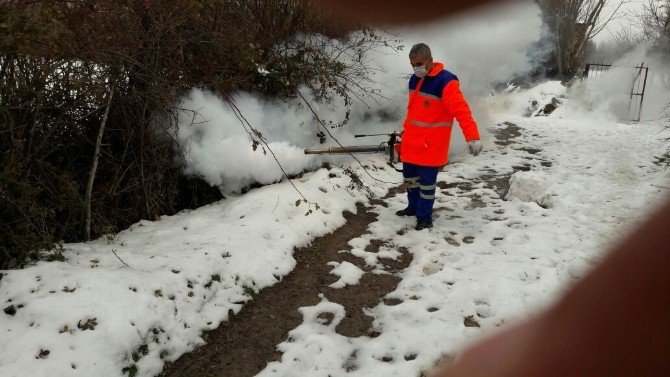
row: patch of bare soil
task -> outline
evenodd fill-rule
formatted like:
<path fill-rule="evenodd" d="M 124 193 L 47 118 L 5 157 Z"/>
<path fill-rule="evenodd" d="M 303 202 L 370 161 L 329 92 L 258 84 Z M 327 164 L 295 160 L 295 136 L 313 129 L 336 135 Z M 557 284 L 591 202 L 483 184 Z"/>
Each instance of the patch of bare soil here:
<path fill-rule="evenodd" d="M 653 162 L 658 166 L 663 166 L 670 167 L 670 149 L 668 152 L 663 155 L 659 157 L 654 157 L 655 161 Z"/>
<path fill-rule="evenodd" d="M 265 368 L 267 363 L 281 359 L 281 354 L 276 351 L 276 346 L 288 338 L 288 332 L 302 323 L 302 315 L 297 311 L 299 307 L 314 306 L 320 302 L 319 294 L 323 293 L 328 300 L 343 305 L 346 309 L 346 317 L 335 327 L 338 333 L 347 337 L 372 336 L 379 335 L 371 331 L 372 319 L 363 313 L 363 309 L 374 307 L 389 293 L 395 289 L 400 280 L 398 273 L 411 264 L 411 256 L 406 250 L 398 249 L 403 255 L 397 260 L 381 259 L 388 274 L 374 274 L 362 259 L 341 250 L 349 250 L 348 241 L 367 233 L 368 226 L 376 220 L 377 215 L 359 204 L 357 214 L 345 213 L 346 225 L 332 233 L 314 240 L 312 244 L 293 252 L 297 262 L 296 268 L 279 283 L 260 292 L 235 315 L 214 330 L 204 335 L 207 344 L 165 366 L 162 376 L 186 376 L 193 377 L 216 376 L 254 376 Z M 338 262 L 347 261 L 366 271 L 358 285 L 349 285 L 338 290 L 328 287 L 339 278 L 329 273 L 332 268 L 326 264 L 333 261 Z M 365 251 L 376 252 L 387 242 L 374 239 Z M 382 200 L 375 200 L 372 204 L 383 204 Z M 389 195 L 395 194 L 403 190 L 393 190 Z M 323 313 L 325 321 L 329 313 Z"/>
<path fill-rule="evenodd" d="M 481 180 L 485 183 L 485 187 L 495 190 L 501 198 L 505 198 L 509 190 L 510 186 L 509 180 L 511 175 L 519 171 L 528 171 L 532 170 L 532 165 L 525 163 L 524 164 L 512 166 L 513 170 L 511 173 L 503 174 L 496 174 L 494 173 L 482 175 Z M 515 142 L 522 134 L 519 126 L 510 122 L 504 122 L 493 129 L 493 133 L 496 139 L 495 144 L 506 147 Z M 528 153 L 529 157 L 525 158 L 529 160 L 539 160 L 541 166 L 547 168 L 553 166 L 552 162 L 544 159 L 537 155 L 543 150 L 526 146 L 513 148 Z M 471 185 L 477 182 L 467 182 Z"/>
<path fill-rule="evenodd" d="M 520 128 L 516 125 L 510 122 L 503 122 L 502 124 L 494 129 L 494 134 L 496 138 L 495 144 L 502 146 L 506 146 L 512 143 L 514 139 L 519 138 L 517 137 L 521 136 Z"/>
<path fill-rule="evenodd" d="M 553 97 L 550 103 L 546 104 L 544 108 L 543 108 L 538 112 L 536 116 L 547 116 L 551 114 L 561 105 L 561 101 L 557 98 Z"/>

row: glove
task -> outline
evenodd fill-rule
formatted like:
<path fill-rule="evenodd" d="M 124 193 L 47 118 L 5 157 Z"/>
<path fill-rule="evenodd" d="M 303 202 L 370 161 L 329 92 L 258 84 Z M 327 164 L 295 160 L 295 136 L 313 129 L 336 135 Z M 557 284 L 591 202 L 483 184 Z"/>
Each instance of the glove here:
<path fill-rule="evenodd" d="M 468 142 L 468 144 L 469 152 L 474 156 L 476 156 L 481 152 L 483 148 L 483 144 L 478 140 L 472 140 Z"/>

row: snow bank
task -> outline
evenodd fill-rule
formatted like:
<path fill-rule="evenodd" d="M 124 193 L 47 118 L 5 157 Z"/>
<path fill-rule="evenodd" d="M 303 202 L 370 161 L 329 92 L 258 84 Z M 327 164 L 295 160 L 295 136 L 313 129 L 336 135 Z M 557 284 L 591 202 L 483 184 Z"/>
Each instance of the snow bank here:
<path fill-rule="evenodd" d="M 510 187 L 506 197 L 507 200 L 517 199 L 524 202 L 535 202 L 541 207 L 546 209 L 553 206 L 552 194 L 550 190 L 550 185 L 545 174 L 537 172 L 515 172 L 510 179 Z"/>
<path fill-rule="evenodd" d="M 491 109 L 495 113 L 501 112 L 522 115 L 526 117 L 544 116 L 552 114 L 544 110 L 551 104 L 561 105 L 567 94 L 567 88 L 559 81 L 548 81 L 527 89 L 522 89 L 511 86 L 501 93 L 496 94 Z"/>
<path fill-rule="evenodd" d="M 365 202 L 370 194 L 384 195 L 387 185 L 375 182 L 360 170 L 352 169 L 366 185 L 361 187 L 352 184 L 352 178 L 341 169 L 322 169 L 292 181 L 311 203 L 304 202 L 288 181 L 254 190 L 242 196 L 232 198 L 192 211 L 186 211 L 154 222 L 142 221 L 122 232 L 92 242 L 64 245 L 65 262 L 41 263 L 21 270 L 4 271 L 0 286 L 0 309 L 13 306 L 16 312 L 12 315 L 0 312 L 0 372 L 3 377 L 25 376 L 28 370 L 32 376 L 121 376 L 136 371 L 138 376 L 152 376 L 161 371 L 164 361 L 172 361 L 202 343 L 201 332 L 215 328 L 249 301 L 252 293 L 278 282 L 294 268 L 293 249 L 309 244 L 315 237 L 331 232 L 345 223 L 342 211 L 356 212 L 356 202 Z M 376 178 L 389 182 L 400 182 L 398 175 L 380 162 L 373 173 Z M 355 284 L 351 269 L 339 268 L 345 283 Z"/>
<path fill-rule="evenodd" d="M 593 70 L 588 78 L 571 80 L 567 87 L 558 81 L 549 81 L 527 89 L 511 86 L 504 91 L 490 96 L 488 109 L 491 117 L 497 117 L 504 114 L 509 115 L 530 117 L 545 116 L 555 119 L 581 121 L 586 119 L 600 124 L 631 123 L 637 118 L 639 109 L 639 96 L 631 96 L 631 92 L 641 93 L 645 82 L 638 68 L 643 61 L 649 68 L 644 97 L 640 114 L 641 122 L 653 122 L 665 119 L 669 116 L 670 90 L 667 79 L 670 75 L 670 63 L 663 61 L 656 55 L 650 52 L 648 46 L 642 45 L 614 62 L 609 62 L 613 66 L 607 71 Z"/>

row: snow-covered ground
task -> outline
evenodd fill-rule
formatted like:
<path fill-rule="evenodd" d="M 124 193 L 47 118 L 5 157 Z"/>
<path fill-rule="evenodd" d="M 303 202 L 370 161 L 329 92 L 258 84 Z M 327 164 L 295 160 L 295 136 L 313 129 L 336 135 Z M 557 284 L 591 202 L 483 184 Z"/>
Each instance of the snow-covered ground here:
<path fill-rule="evenodd" d="M 499 96 L 490 104 L 495 123 L 486 134 L 486 150 L 480 156 L 456 155 L 440 175 L 434 229 L 416 232 L 411 219 L 399 219 L 393 213 L 406 205 L 403 194 L 387 200 L 388 207 L 374 206 L 379 216 L 364 236 L 351 240 L 352 252 L 374 266 L 377 258 L 364 250 L 372 238 L 388 240 L 385 253 L 393 256 L 395 248 L 406 248 L 414 258 L 394 293 L 368 311 L 380 336 L 350 339 L 337 334 L 334 328 L 344 315 L 343 306 L 325 299 L 317 306 L 300 309 L 305 319 L 278 348 L 284 354 L 281 361 L 270 363 L 259 376 L 414 376 L 434 365 L 439 358 L 455 355 L 460 347 L 481 334 L 544 308 L 601 258 L 606 248 L 669 192 L 669 171 L 652 163 L 664 150 L 661 123 L 621 124 L 600 113 L 590 113 L 571 101 L 559 83 L 547 83 L 540 87 Z M 356 202 L 369 203 L 371 193 L 382 197 L 393 184 L 374 181 L 354 165 L 312 172 L 292 181 L 311 203 L 306 203 L 288 182 L 271 185 L 202 208 L 154 221 L 143 221 L 118 234 L 87 243 L 64 245 L 65 262 L 41 262 L 24 270 L 3 271 L 0 287 L 0 376 L 94 376 L 121 376 L 136 372 L 139 377 L 158 374 L 165 363 L 203 343 L 199 335 L 240 310 L 254 292 L 277 283 L 294 268 L 293 250 L 344 225 L 343 210 L 356 211 Z M 376 179 L 400 183 L 399 173 L 384 167 L 383 156 L 371 156 L 367 161 Z M 334 287 L 357 283 L 362 270 L 346 263 L 332 266 L 341 279 Z M 562 106 L 547 117 L 524 117 L 535 99 L 537 110 L 558 96 Z M 357 186 L 345 168 L 353 170 L 366 186 Z M 335 314 L 327 325 L 317 316 L 325 311 Z"/>
<path fill-rule="evenodd" d="M 459 156 L 437 178 L 446 184 L 437 199 L 435 230 L 418 232 L 409 230 L 415 224 L 410 220 L 398 220 L 393 212 L 405 206 L 404 196 L 395 197 L 388 208 L 376 206 L 380 219 L 369 227 L 371 234 L 351 241 L 356 256 L 364 256 L 368 239 L 392 239 L 395 246 L 408 248 L 414 258 L 396 291 L 386 297 L 396 299 L 391 307 L 382 303 L 369 310 L 379 337 L 349 339 L 335 333 L 334 329 L 343 315 L 343 306 L 323 300 L 318 306 L 302 309 L 305 320 L 278 349 L 284 353 L 281 362 L 270 363 L 260 376 L 415 376 L 435 365 L 436 360 L 455 356 L 462 345 L 490 330 L 538 311 L 555 300 L 574 280 L 582 277 L 602 256 L 607 245 L 615 241 L 669 191 L 669 172 L 652 161 L 663 149 L 658 137 L 663 125 L 647 124 L 621 124 L 570 117 L 568 106 L 547 117 L 531 118 L 502 114 L 493 132 L 509 135 L 518 128 L 519 135 L 507 145 L 495 146 L 489 138 L 489 149 L 479 157 Z M 542 107 L 554 98 L 564 96 L 565 90 L 557 83 L 549 83 L 527 92 L 514 94 L 513 100 L 530 106 L 535 99 Z M 505 184 L 494 178 L 508 175 L 511 186 L 504 201 L 498 189 Z M 336 319 L 327 325 L 321 324 L 316 315 L 332 311 Z"/>

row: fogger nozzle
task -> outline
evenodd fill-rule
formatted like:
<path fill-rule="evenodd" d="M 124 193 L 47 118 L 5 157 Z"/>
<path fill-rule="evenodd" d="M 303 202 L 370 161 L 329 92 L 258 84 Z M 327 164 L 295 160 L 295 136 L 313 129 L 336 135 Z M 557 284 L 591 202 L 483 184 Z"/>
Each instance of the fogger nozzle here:
<path fill-rule="evenodd" d="M 369 153 L 388 152 L 388 146 L 384 145 L 363 145 L 361 146 L 333 147 L 321 148 L 306 148 L 304 151 L 305 154 L 337 154 L 360 153 Z"/>

